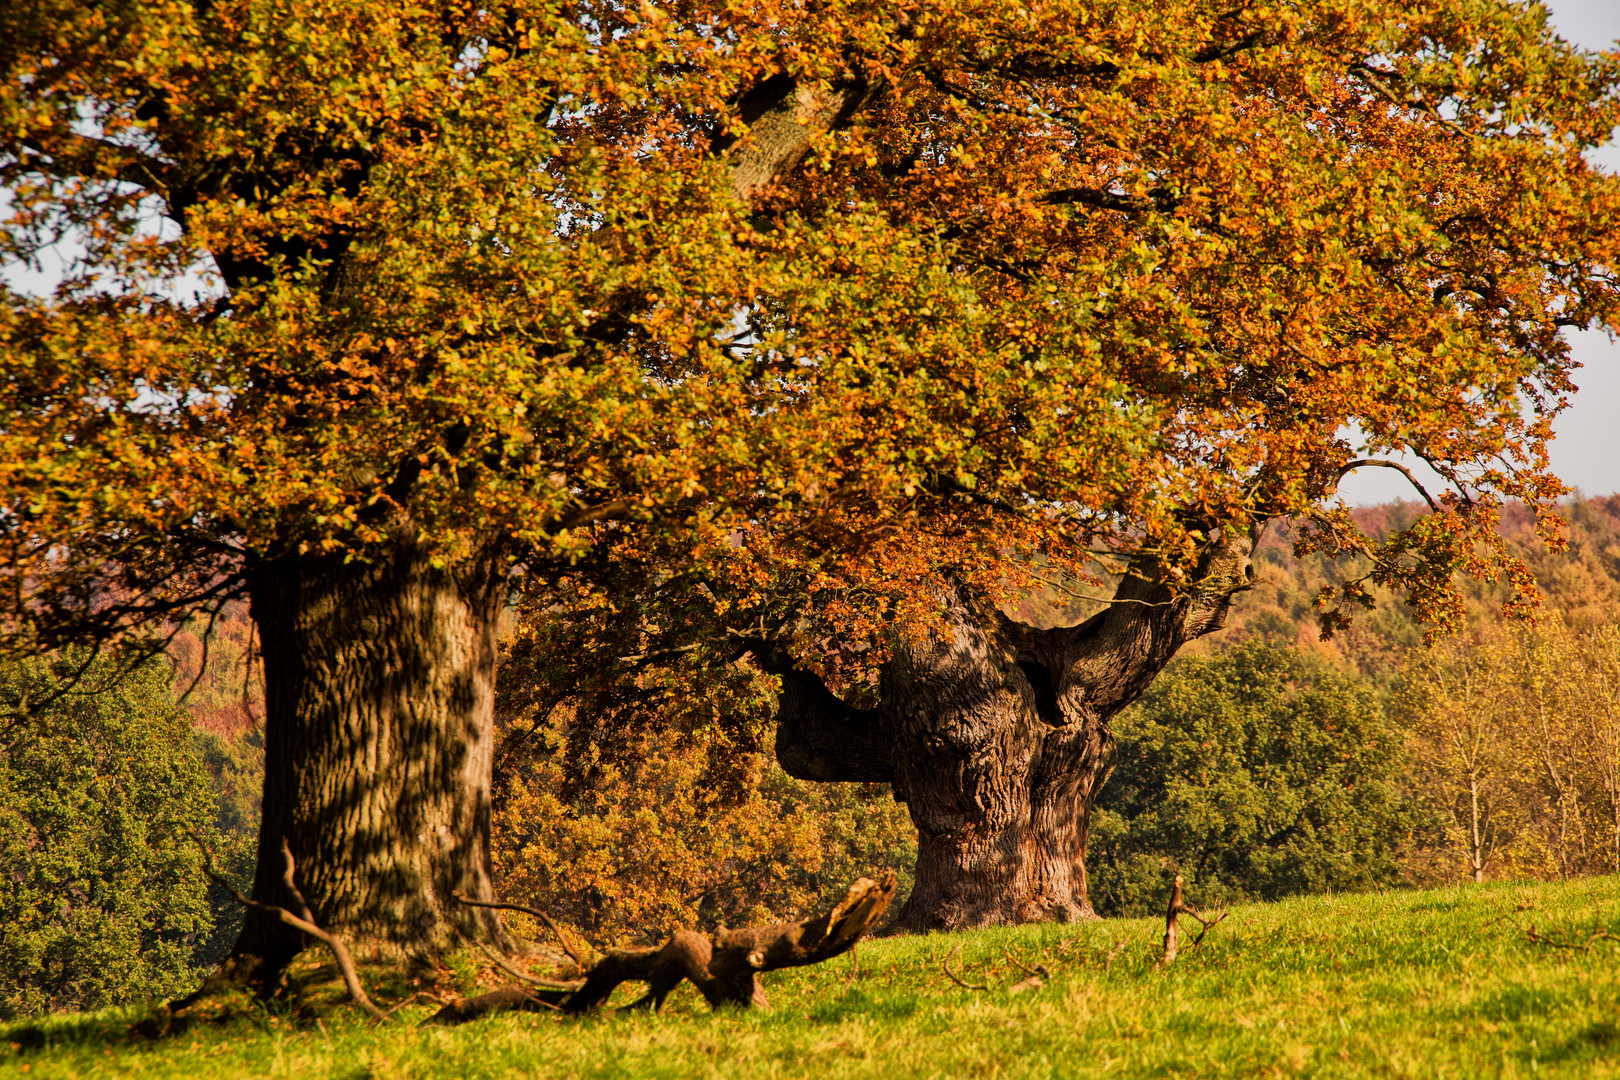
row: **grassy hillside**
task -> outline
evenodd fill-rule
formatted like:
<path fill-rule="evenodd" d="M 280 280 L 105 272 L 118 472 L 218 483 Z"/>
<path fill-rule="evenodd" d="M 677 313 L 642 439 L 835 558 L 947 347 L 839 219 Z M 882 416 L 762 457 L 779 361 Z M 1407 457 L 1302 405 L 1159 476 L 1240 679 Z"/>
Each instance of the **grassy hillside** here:
<path fill-rule="evenodd" d="M 581 1021 L 546 1015 L 508 1016 L 448 1031 L 414 1026 L 430 1009 L 406 1007 L 407 1022 L 376 1029 L 347 1016 L 317 1026 L 269 1011 L 256 1019 L 151 1041 L 129 1034 L 135 1013 L 53 1017 L 37 1029 L 0 1029 L 1 1069 L 34 1077 L 654 1077 L 897 1077 L 1307 1076 L 1340 1077 L 1618 1076 L 1620 1066 L 1620 941 L 1598 940 L 1588 952 L 1535 944 L 1522 929 L 1584 942 L 1595 928 L 1620 934 L 1620 878 L 1307 899 L 1238 908 L 1168 974 L 1151 971 L 1163 922 L 1146 920 L 1035 927 L 869 941 L 860 947 L 858 975 L 846 961 L 767 977 L 774 1012 L 710 1014 L 689 986 L 677 992 L 665 1017 L 607 1015 Z M 1008 958 L 1052 969 L 1048 985 L 1014 996 L 1003 988 L 1025 976 Z M 991 990 L 967 991 L 947 980 L 940 962 L 959 946 L 958 974 Z M 1105 970 L 1105 957 L 1118 940 L 1127 944 Z"/>

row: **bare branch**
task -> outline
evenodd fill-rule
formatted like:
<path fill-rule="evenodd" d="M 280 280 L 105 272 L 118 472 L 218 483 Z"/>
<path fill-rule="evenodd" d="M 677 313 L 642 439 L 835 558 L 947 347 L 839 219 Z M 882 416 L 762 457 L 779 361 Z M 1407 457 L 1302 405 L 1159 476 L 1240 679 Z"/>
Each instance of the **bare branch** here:
<path fill-rule="evenodd" d="M 466 906 L 505 910 L 513 910 L 528 914 L 541 920 L 549 927 L 558 939 L 563 949 L 575 962 L 583 973 L 591 965 L 572 945 L 560 927 L 549 914 L 540 909 L 512 903 L 477 901 L 453 892 L 451 897 Z"/>
<path fill-rule="evenodd" d="M 1468 138 L 1472 137 L 1470 132 L 1442 116 L 1437 108 L 1419 94 L 1412 100 L 1403 101 L 1384 83 L 1383 79 L 1402 79 L 1396 72 L 1381 72 L 1362 62 L 1350 66 L 1350 72 L 1371 88 L 1382 99 L 1398 108 L 1416 108 L 1427 113 L 1441 125 L 1453 133 Z"/>
<path fill-rule="evenodd" d="M 583 986 L 583 980 L 553 980 L 541 978 L 521 971 L 480 941 L 474 941 L 476 945 L 491 961 L 511 975 L 521 981 L 554 990 L 576 990 Z"/>
<path fill-rule="evenodd" d="M 1396 462 L 1383 459 L 1362 458 L 1349 461 L 1340 467 L 1337 479 L 1341 479 L 1350 472 L 1361 467 L 1380 467 L 1393 469 L 1403 474 L 1423 498 L 1432 511 L 1439 513 L 1440 508 L 1435 501 L 1408 468 Z"/>

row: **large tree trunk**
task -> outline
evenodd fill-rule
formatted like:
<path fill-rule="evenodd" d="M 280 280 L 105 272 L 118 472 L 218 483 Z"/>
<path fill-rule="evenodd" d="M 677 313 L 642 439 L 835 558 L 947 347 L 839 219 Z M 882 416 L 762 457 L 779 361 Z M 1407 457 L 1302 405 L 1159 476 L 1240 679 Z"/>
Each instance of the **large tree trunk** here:
<path fill-rule="evenodd" d="M 943 597 L 946 634 L 898 644 L 884 675 L 878 708 L 853 710 L 802 670 L 784 670 L 777 739 L 777 754 L 787 772 L 807 780 L 890 781 L 897 798 L 907 803 L 920 835 L 915 887 L 898 918 L 899 927 L 916 930 L 1044 921 L 1073 921 L 1095 917 L 1088 897 L 1084 862 L 1091 809 L 1113 762 L 1109 719 L 1137 698 L 1183 643 L 1223 626 L 1232 595 L 1252 582 L 1250 555 L 1256 536 L 1241 534 L 1212 545 L 1194 587 L 1177 592 L 1155 582 L 1128 576 L 1107 608 L 1078 626 L 1043 629 L 1016 621 L 958 587 L 947 587 Z"/>
<path fill-rule="evenodd" d="M 318 924 L 345 937 L 358 959 L 431 963 L 468 939 L 513 947 L 494 912 L 457 904 L 452 893 L 491 900 L 489 841 L 495 629 L 505 585 L 492 559 L 460 573 L 437 569 L 409 544 L 402 544 L 384 561 L 345 565 L 338 559 L 294 556 L 261 566 L 251 580 L 252 611 L 262 643 L 266 693 L 264 797 L 254 899 L 280 906 L 291 902 L 281 881 L 283 838 L 298 861 L 298 885 Z M 303 933 L 251 909 L 229 965 L 234 977 L 263 984 L 274 977 L 306 943 Z"/>

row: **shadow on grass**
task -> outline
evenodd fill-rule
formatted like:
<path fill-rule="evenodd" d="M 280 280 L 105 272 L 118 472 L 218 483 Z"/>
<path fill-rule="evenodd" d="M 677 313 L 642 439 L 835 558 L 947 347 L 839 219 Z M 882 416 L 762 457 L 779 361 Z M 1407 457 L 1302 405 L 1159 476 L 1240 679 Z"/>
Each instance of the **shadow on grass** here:
<path fill-rule="evenodd" d="M 1539 1056 L 1540 1062 L 1548 1064 L 1574 1063 L 1599 1057 L 1606 1058 L 1620 1050 L 1620 1021 L 1599 1021 L 1559 1044 L 1547 1047 Z"/>
<path fill-rule="evenodd" d="M 128 1006 L 91 1013 L 54 1015 L 0 1025 L 0 1055 L 7 1051 L 21 1055 L 75 1048 L 112 1048 L 152 1044 L 206 1027 L 223 1030 L 237 1027 L 267 1033 L 277 1024 L 297 1024 L 288 1008 L 278 1008 L 278 1003 L 243 997 L 232 1009 L 222 1010 L 215 1016 L 198 1015 L 174 1016 L 165 1005 Z"/>
<path fill-rule="evenodd" d="M 905 1018 L 915 1014 L 917 1007 L 915 1000 L 871 996 L 865 990 L 855 989 L 847 992 L 838 999 L 822 1003 L 804 1014 L 811 1022 L 821 1024 L 835 1024 L 857 1017 L 869 1020 L 884 1020 Z"/>

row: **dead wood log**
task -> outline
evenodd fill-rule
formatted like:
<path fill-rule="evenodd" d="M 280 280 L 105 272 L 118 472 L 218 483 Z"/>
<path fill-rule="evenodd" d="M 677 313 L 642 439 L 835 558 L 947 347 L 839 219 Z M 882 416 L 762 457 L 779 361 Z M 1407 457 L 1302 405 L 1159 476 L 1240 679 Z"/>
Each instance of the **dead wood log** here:
<path fill-rule="evenodd" d="M 1171 897 L 1167 908 L 1166 929 L 1164 937 L 1163 954 L 1155 966 L 1155 970 L 1168 970 L 1177 957 L 1179 940 L 1178 915 L 1185 914 L 1191 916 L 1201 924 L 1201 930 L 1192 943 L 1193 948 L 1200 943 L 1208 929 L 1225 919 L 1228 913 L 1224 911 L 1212 919 L 1207 919 L 1183 901 L 1183 878 L 1178 874 L 1174 880 Z"/>
<path fill-rule="evenodd" d="M 690 930 L 677 931 L 663 947 L 612 950 L 590 968 L 581 987 L 572 991 L 505 988 L 450 1004 L 426 1022 L 434 1024 L 458 1024 L 495 1012 L 519 1009 L 553 1008 L 578 1015 L 598 1011 L 620 984 L 630 981 L 647 982 L 648 993 L 627 1007 L 661 1010 L 667 997 L 682 981 L 691 980 L 712 1007 L 729 1006 L 770 1008 L 758 979 L 762 972 L 823 962 L 851 949 L 885 912 L 897 888 L 892 870 L 878 882 L 861 877 L 829 912 L 814 919 L 755 928 L 721 929 L 709 937 Z"/>

